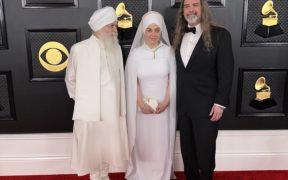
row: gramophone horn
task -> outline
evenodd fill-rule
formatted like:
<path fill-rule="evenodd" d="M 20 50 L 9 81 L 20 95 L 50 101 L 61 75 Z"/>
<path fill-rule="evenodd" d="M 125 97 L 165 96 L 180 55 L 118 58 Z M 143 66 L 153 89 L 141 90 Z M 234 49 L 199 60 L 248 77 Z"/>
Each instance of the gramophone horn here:
<path fill-rule="evenodd" d="M 259 77 L 256 82 L 255 85 L 255 89 L 258 91 L 262 89 L 265 85 L 266 84 L 266 80 L 265 77 Z"/>
<path fill-rule="evenodd" d="M 255 89 L 258 91 L 262 90 L 260 91 L 270 92 L 270 87 L 266 84 L 266 80 L 265 77 L 259 77 L 256 82 L 255 85 Z"/>
<path fill-rule="evenodd" d="M 126 10 L 125 9 L 125 5 L 122 1 L 121 4 L 120 2 L 116 8 L 116 15 L 119 17 L 123 15 Z"/>
<path fill-rule="evenodd" d="M 273 1 L 271 0 L 269 0 L 263 5 L 262 10 L 263 11 L 261 11 L 263 15 L 266 15 L 271 12 L 275 12 L 275 10 L 273 8 Z"/>

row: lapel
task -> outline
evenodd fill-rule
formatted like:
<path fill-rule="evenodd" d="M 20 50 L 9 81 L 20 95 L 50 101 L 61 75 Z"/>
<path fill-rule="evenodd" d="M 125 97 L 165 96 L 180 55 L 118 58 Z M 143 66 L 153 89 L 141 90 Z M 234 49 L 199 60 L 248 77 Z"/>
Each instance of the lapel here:
<path fill-rule="evenodd" d="M 176 49 L 176 60 L 179 62 L 177 63 L 180 67 L 181 65 L 181 68 L 185 69 L 185 66 L 184 66 L 180 51 L 180 47 Z"/>
<path fill-rule="evenodd" d="M 193 63 L 197 61 L 197 59 L 195 59 L 195 56 L 203 46 L 202 34 L 198 41 L 194 49 L 190 58 L 186 67 L 186 69 L 190 69 Z"/>

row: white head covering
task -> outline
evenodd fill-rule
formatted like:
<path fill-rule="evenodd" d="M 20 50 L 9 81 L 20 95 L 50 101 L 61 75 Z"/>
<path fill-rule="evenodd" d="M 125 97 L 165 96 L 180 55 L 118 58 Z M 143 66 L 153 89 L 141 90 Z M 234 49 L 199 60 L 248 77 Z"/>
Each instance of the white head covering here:
<path fill-rule="evenodd" d="M 144 40 L 143 36 L 145 31 L 148 26 L 154 23 L 155 24 L 160 27 L 161 31 L 161 38 L 160 38 L 163 43 L 169 46 L 170 46 L 169 38 L 166 26 L 164 20 L 163 16 L 159 13 L 154 11 L 150 11 L 143 15 L 143 16 L 141 21 L 139 25 L 135 36 L 131 47 L 130 52 L 132 52 L 134 48 L 136 48 L 142 45 L 144 41 Z"/>
<path fill-rule="evenodd" d="M 91 29 L 95 32 L 99 30 L 106 25 L 107 25 L 116 21 L 117 21 L 117 17 L 114 8 L 107 6 L 106 7 L 99 9 L 94 12 L 90 18 L 89 22 L 88 23 Z"/>

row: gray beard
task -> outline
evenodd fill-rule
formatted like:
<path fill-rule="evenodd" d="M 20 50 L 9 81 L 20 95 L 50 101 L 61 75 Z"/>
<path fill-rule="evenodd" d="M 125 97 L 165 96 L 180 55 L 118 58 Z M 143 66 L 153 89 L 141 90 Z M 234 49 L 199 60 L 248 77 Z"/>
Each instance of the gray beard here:
<path fill-rule="evenodd" d="M 190 26 L 191 25 L 192 25 L 198 22 L 199 17 L 195 14 L 191 14 L 185 17 L 185 18 Z"/>
<path fill-rule="evenodd" d="M 117 34 L 113 34 L 112 36 L 105 33 L 100 33 L 98 37 L 101 41 L 103 44 L 106 51 L 108 51 L 108 52 L 113 54 L 114 53 L 118 51 L 116 51 L 117 49 L 119 44 L 117 36 Z"/>

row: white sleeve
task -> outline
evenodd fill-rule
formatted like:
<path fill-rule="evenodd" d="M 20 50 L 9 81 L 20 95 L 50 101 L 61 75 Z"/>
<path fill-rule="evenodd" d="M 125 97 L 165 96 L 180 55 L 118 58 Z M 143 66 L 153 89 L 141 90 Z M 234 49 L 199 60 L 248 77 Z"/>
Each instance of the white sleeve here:
<path fill-rule="evenodd" d="M 76 78 L 76 64 L 75 53 L 75 49 L 73 45 L 70 52 L 70 55 L 68 59 L 68 64 L 66 70 L 65 81 L 68 93 L 70 97 L 70 98 L 74 99 L 75 97 Z"/>

